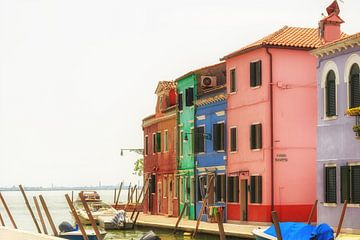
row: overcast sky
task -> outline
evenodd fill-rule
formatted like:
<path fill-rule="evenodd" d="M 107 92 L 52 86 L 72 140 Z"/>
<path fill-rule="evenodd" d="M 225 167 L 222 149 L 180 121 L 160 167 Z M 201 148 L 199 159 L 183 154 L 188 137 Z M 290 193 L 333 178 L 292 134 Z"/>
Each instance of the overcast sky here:
<path fill-rule="evenodd" d="M 193 69 L 216 63 L 219 58 L 284 26 L 316 27 L 330 0 L 275 1 L 205 0 L 135 0 L 131 1 L 117 0 L 0 0 L 0 187 L 22 184 L 26 186 L 77 185 L 117 184 L 122 180 L 137 182 L 137 178 L 131 174 L 134 161 L 140 156 L 131 152 L 120 158 L 120 148 L 142 148 L 142 138 L 141 119 L 154 112 L 156 97 L 154 93 L 158 80 L 171 80 Z M 341 16 L 345 21 L 342 30 L 350 34 L 360 31 L 360 0 L 346 0 L 341 6 Z"/>

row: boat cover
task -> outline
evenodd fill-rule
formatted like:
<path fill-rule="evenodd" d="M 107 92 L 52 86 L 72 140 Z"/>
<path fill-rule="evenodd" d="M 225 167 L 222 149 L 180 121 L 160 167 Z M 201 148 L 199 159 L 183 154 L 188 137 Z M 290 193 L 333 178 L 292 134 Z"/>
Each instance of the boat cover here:
<path fill-rule="evenodd" d="M 303 223 L 295 222 L 286 222 L 280 223 L 280 227 L 282 238 L 284 240 L 314 240 L 312 239 L 321 240 L 330 240 L 334 239 L 334 231 L 329 225 L 325 224 L 321 224 L 317 226 L 314 226 Z M 273 224 L 272 226 L 268 228 L 265 232 L 267 234 L 276 237 L 275 228 Z"/>

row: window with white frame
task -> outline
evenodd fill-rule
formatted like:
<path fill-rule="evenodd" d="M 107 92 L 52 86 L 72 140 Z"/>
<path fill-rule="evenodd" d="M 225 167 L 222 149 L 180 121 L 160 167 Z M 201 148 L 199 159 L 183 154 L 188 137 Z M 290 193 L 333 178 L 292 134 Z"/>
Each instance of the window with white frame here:
<path fill-rule="evenodd" d="M 164 152 L 167 152 L 168 150 L 168 130 L 165 130 L 164 133 Z"/>
<path fill-rule="evenodd" d="M 325 109 L 326 111 L 325 112 L 327 117 L 331 117 L 336 116 L 336 76 L 334 71 L 332 70 L 330 70 L 327 74 L 325 85 Z"/>
<path fill-rule="evenodd" d="M 354 63 L 351 67 L 349 77 L 349 107 L 352 108 L 359 107 L 360 105 L 360 78 L 359 76 L 360 72 L 359 65 L 356 63 Z"/>

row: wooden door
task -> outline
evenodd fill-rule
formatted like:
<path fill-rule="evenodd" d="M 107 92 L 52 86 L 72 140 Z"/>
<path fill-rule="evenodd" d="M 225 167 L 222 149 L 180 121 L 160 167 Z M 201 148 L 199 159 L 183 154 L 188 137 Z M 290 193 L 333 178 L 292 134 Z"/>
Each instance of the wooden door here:
<path fill-rule="evenodd" d="M 162 183 L 159 181 L 157 184 L 157 213 L 160 214 L 161 212 L 161 208 L 162 204 L 161 206 L 162 196 Z"/>
<path fill-rule="evenodd" d="M 171 175 L 169 175 L 168 180 L 168 215 L 171 216 L 173 215 L 173 198 L 174 194 L 173 193 L 174 189 L 173 180 L 173 176 Z"/>
<path fill-rule="evenodd" d="M 248 221 L 248 180 L 244 179 L 241 180 L 240 189 L 240 220 L 243 221 Z"/>

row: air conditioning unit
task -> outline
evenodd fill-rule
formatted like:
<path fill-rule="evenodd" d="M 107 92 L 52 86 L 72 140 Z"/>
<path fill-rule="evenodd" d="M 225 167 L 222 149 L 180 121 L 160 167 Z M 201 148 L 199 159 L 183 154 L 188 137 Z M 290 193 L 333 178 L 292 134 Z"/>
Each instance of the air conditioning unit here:
<path fill-rule="evenodd" d="M 201 86 L 204 87 L 213 87 L 217 85 L 216 76 L 201 76 Z"/>

